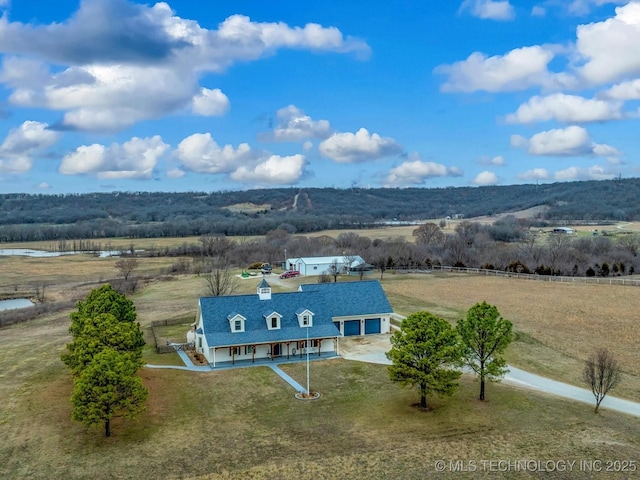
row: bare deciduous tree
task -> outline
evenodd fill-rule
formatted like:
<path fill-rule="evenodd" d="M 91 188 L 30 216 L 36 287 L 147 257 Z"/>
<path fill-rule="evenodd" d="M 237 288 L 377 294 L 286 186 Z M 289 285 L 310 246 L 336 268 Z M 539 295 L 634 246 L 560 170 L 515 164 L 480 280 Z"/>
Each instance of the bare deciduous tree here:
<path fill-rule="evenodd" d="M 354 263 L 356 259 L 356 255 L 345 254 L 342 259 L 343 263 L 343 269 L 344 273 L 349 274 L 351 271 L 352 264 Z"/>
<path fill-rule="evenodd" d="M 325 271 L 318 276 L 317 282 L 320 283 L 329 283 L 331 282 L 331 278 Z"/>
<path fill-rule="evenodd" d="M 619 240 L 619 245 L 623 247 L 626 251 L 634 257 L 637 256 L 640 249 L 640 236 L 637 234 L 624 234 Z"/>
<path fill-rule="evenodd" d="M 48 284 L 44 282 L 43 282 L 36 284 L 34 288 L 35 292 L 35 296 L 38 302 L 40 303 L 44 303 L 45 301 L 45 291 Z"/>
<path fill-rule="evenodd" d="M 547 242 L 547 251 L 549 264 L 552 269 L 556 269 L 560 260 L 567 257 L 568 251 L 573 241 L 573 237 L 564 233 L 557 233 L 549 235 Z"/>
<path fill-rule="evenodd" d="M 234 242 L 225 236 L 221 235 L 206 234 L 200 237 L 202 255 L 206 257 L 227 256 L 234 247 Z"/>
<path fill-rule="evenodd" d="M 222 256 L 211 261 L 208 266 L 206 273 L 202 274 L 206 285 L 206 294 L 213 296 L 221 296 L 230 294 L 236 290 L 237 286 L 237 279 L 233 273 L 227 260 Z"/>
<path fill-rule="evenodd" d="M 125 281 L 128 281 L 130 276 L 135 270 L 138 266 L 138 262 L 136 258 L 122 258 L 116 262 L 114 266 L 123 276 Z"/>
<path fill-rule="evenodd" d="M 424 245 L 442 244 L 444 242 L 445 236 L 441 229 L 437 224 L 433 223 L 425 223 L 413 231 L 413 236 L 416 237 L 416 243 Z"/>
<path fill-rule="evenodd" d="M 599 349 L 585 361 L 583 373 L 583 379 L 589 386 L 595 397 L 596 403 L 595 412 L 597 413 L 601 403 L 609 391 L 617 385 L 620 381 L 620 371 L 617 362 L 612 353 L 605 349 Z"/>
<path fill-rule="evenodd" d="M 333 276 L 334 282 L 334 283 L 337 282 L 337 278 L 340 273 L 340 265 L 337 259 L 334 259 L 331 263 L 328 270 L 328 274 L 332 276 Z"/>

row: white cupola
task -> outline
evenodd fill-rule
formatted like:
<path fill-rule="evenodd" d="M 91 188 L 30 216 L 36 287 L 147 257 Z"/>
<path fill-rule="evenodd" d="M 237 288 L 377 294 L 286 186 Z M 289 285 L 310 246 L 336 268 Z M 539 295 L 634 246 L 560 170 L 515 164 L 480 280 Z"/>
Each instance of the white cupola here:
<path fill-rule="evenodd" d="M 257 288 L 257 293 L 258 295 L 260 300 L 271 300 L 271 288 L 267 281 L 264 278 L 260 283 Z"/>

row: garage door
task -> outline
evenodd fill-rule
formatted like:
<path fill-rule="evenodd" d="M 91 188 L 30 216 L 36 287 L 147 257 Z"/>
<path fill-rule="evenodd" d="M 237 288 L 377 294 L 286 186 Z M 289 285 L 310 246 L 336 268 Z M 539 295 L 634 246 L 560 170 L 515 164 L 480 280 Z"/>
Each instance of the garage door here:
<path fill-rule="evenodd" d="M 349 336 L 360 335 L 360 321 L 358 320 L 355 320 L 351 321 L 345 321 L 344 324 L 344 336 Z"/>
<path fill-rule="evenodd" d="M 365 322 L 365 334 L 377 334 L 381 333 L 381 323 L 380 318 L 375 318 L 377 319 L 366 319 Z"/>

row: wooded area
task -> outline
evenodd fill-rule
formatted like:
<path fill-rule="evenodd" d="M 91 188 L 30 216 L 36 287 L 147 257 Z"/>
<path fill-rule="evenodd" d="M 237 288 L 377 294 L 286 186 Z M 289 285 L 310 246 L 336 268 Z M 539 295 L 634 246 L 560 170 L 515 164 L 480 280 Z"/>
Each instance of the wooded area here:
<path fill-rule="evenodd" d="M 620 220 L 640 220 L 640 204 L 637 200 L 640 178 L 603 181 L 570 182 L 535 185 L 490 186 L 486 187 L 381 189 L 283 188 L 240 191 L 167 193 L 163 192 L 124 192 L 52 195 L 0 194 L 0 242 L 119 237 L 142 238 L 177 237 L 210 234 L 237 235 L 261 235 L 279 228 L 295 234 L 330 229 L 349 229 L 368 228 L 384 221 L 407 221 L 423 219 L 443 219 L 448 216 L 466 218 L 517 211 L 537 206 L 549 207 L 536 219 L 542 227 L 549 222 Z"/>

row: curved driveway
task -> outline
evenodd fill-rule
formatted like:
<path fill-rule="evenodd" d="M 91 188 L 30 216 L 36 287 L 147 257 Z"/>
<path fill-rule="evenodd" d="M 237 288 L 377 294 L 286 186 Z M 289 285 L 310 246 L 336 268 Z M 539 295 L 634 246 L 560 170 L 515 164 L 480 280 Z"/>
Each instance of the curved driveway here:
<path fill-rule="evenodd" d="M 502 381 L 518 386 L 534 389 L 546 393 L 590 404 L 595 408 L 595 400 L 592 392 L 586 389 L 549 379 L 508 365 L 509 371 Z M 385 352 L 391 348 L 388 335 L 374 335 L 365 337 L 349 337 L 340 339 L 340 355 L 346 359 L 388 365 L 392 363 L 385 357 Z M 600 407 L 640 417 L 640 403 L 613 397 L 608 395 L 601 403 Z"/>

